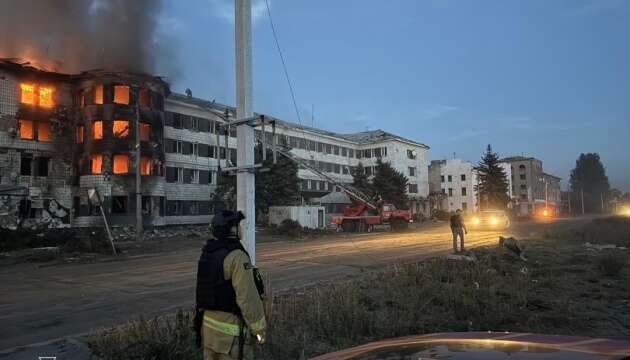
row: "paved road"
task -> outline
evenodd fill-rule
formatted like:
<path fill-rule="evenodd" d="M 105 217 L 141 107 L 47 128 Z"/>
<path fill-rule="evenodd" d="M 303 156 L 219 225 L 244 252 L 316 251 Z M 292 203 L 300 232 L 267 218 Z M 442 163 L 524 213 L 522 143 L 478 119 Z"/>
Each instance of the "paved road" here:
<path fill-rule="evenodd" d="M 191 306 L 194 295 L 194 279 L 200 246 L 189 247 L 178 251 L 118 261 L 41 267 L 31 264 L 22 264 L 0 269 L 0 354 L 7 349 L 87 332 L 95 328 L 118 324 L 141 315 L 145 317 L 172 312 L 179 308 Z M 273 288 L 279 290 L 308 284 L 316 281 L 354 275 L 365 269 L 371 269 L 397 262 L 408 262 L 449 252 L 451 246 L 450 231 L 445 224 L 432 224 L 404 233 L 377 233 L 333 236 L 306 242 L 276 242 L 260 243 L 257 248 L 259 268 L 270 274 Z M 518 222 L 507 233 L 523 238 L 547 229 L 572 227 L 588 219 L 565 219 L 550 223 Z M 501 233 L 497 231 L 469 232 L 467 247 L 473 247 L 494 244 Z"/>

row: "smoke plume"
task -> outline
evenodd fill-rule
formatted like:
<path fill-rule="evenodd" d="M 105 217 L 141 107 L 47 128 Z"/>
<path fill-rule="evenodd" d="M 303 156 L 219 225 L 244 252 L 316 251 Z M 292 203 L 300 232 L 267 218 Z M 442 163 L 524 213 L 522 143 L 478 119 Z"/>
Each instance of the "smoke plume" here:
<path fill-rule="evenodd" d="M 0 0 L 0 57 L 14 57 L 23 59 L 48 70 L 70 73 L 76 73 L 84 70 L 97 69 L 151 73 L 155 72 L 156 59 L 161 55 L 167 54 L 156 35 L 158 17 L 162 4 L 159 0 Z"/>

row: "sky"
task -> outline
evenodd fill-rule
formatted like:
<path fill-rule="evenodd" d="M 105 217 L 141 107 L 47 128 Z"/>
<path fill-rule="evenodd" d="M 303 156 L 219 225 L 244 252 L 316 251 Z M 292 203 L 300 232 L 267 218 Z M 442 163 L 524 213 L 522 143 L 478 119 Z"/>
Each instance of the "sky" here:
<path fill-rule="evenodd" d="M 599 152 L 612 186 L 630 192 L 630 1 L 618 0 L 458 0 L 407 0 L 375 1 L 371 0 L 317 1 L 269 0 L 271 12 L 293 85 L 299 112 L 297 116 L 274 41 L 264 0 L 252 0 L 254 110 L 287 120 L 338 132 L 352 132 L 380 129 L 429 145 L 429 159 L 461 158 L 477 163 L 488 143 L 502 156 L 523 155 L 541 158 L 545 171 L 562 178 L 565 186 L 579 153 Z M 190 87 L 194 96 L 234 105 L 234 28 L 232 0 L 166 0 L 160 16 L 157 38 L 172 42 L 172 50 L 160 62 L 175 91 L 181 92 Z"/>

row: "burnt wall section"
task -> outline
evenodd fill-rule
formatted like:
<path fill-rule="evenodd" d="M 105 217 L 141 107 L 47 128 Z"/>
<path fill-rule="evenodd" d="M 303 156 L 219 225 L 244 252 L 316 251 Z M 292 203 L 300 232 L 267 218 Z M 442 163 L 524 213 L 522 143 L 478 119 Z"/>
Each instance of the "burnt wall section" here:
<path fill-rule="evenodd" d="M 142 202 L 142 213 L 145 226 L 163 225 L 162 218 L 165 212 L 164 147 L 164 98 L 168 93 L 168 86 L 157 78 L 150 78 L 146 76 L 114 73 L 99 73 L 95 74 L 85 74 L 83 79 L 78 82 L 76 90 L 76 111 L 77 121 L 75 126 L 77 149 L 78 190 L 74 198 L 75 217 L 73 226 L 93 226 L 101 223 L 100 213 L 90 207 L 87 197 L 87 191 L 95 187 L 104 198 L 104 208 L 112 225 L 130 225 L 135 223 L 135 178 L 137 171 L 137 162 L 140 162 Z M 135 151 L 136 135 L 140 140 L 141 159 L 137 159 Z M 136 123 L 139 119 L 140 125 L 136 134 Z"/>

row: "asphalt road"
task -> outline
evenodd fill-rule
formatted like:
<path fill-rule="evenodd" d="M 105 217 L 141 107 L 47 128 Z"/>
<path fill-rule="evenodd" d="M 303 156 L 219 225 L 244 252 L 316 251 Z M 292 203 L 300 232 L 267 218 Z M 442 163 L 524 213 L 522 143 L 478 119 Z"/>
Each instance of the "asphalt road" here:
<path fill-rule="evenodd" d="M 0 354 L 13 348 L 85 333 L 93 329 L 122 323 L 131 319 L 169 313 L 183 307 L 191 306 L 194 298 L 194 280 L 201 241 L 197 246 L 191 246 L 172 252 L 129 258 L 120 261 L 38 267 L 34 264 L 21 264 L 0 269 Z M 270 276 L 274 291 L 305 285 L 321 280 L 328 280 L 355 275 L 366 269 L 373 269 L 394 263 L 407 262 L 447 253 L 451 248 L 451 234 L 446 224 L 431 224 L 403 233 L 388 232 L 333 236 L 305 242 L 289 241 L 259 243 L 257 247 L 257 265 Z M 544 223 L 530 222 L 516 223 L 508 231 L 470 231 L 466 241 L 467 248 L 496 244 L 499 235 L 514 235 L 520 238 L 532 237 L 546 229 L 570 228 L 590 219 L 574 218 Z"/>

